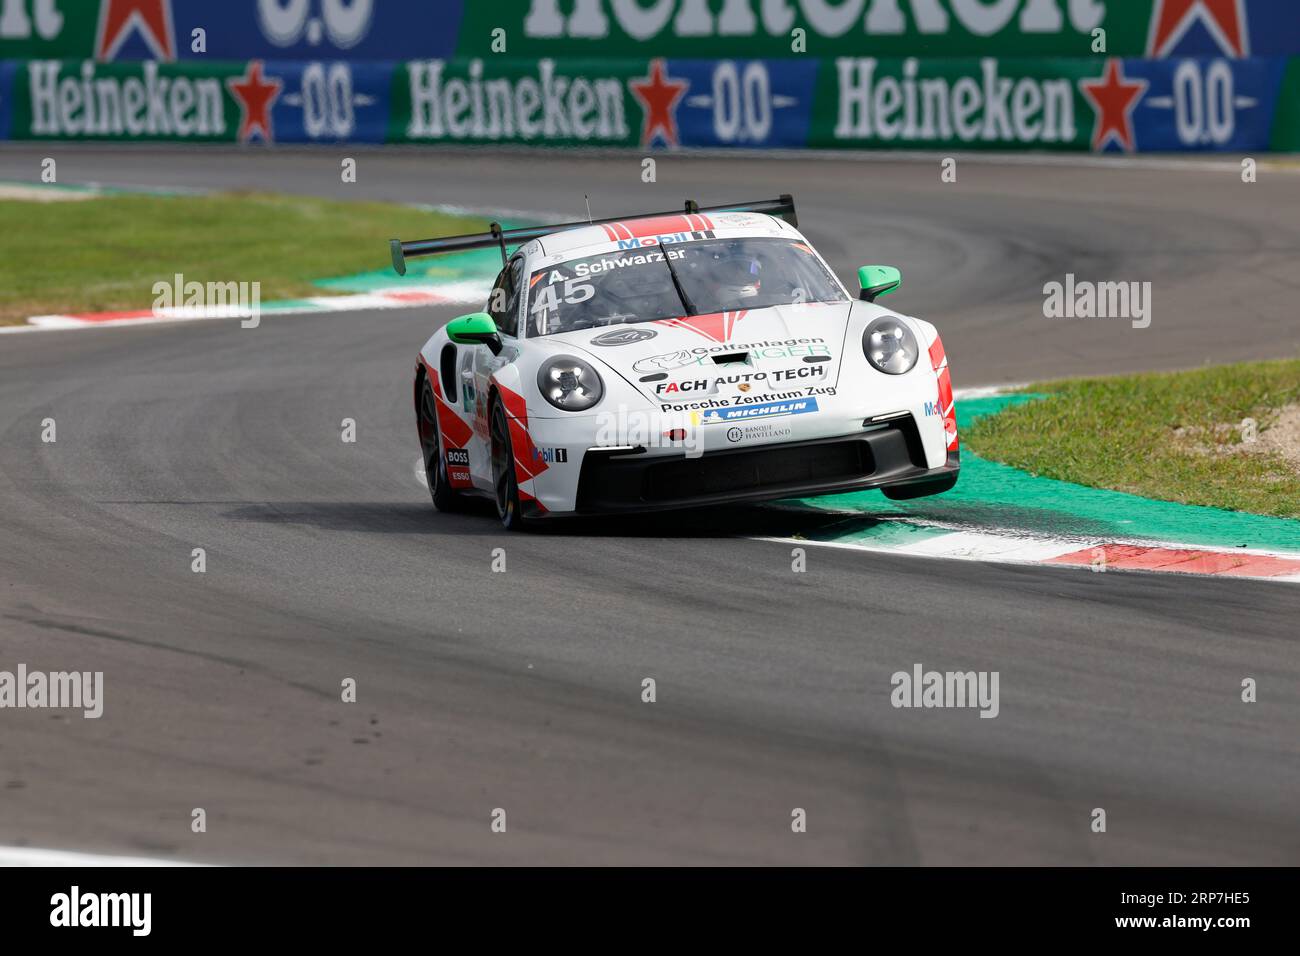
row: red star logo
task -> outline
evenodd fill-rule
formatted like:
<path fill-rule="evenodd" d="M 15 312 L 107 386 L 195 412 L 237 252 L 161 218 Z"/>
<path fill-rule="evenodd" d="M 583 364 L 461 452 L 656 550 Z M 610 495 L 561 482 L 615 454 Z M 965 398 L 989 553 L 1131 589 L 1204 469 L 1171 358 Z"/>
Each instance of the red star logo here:
<path fill-rule="evenodd" d="M 102 61 L 111 60 L 134 30 L 138 30 L 157 59 L 173 61 L 177 58 L 171 11 L 171 0 L 101 0 L 100 12 L 95 49 L 95 57 Z"/>
<path fill-rule="evenodd" d="M 1109 58 L 1102 80 L 1084 79 L 1079 81 L 1080 90 L 1091 103 L 1096 114 L 1092 143 L 1092 150 L 1099 151 L 1113 138 L 1126 151 L 1133 151 L 1135 147 L 1131 116 L 1132 111 L 1148 87 L 1147 80 L 1137 79 L 1125 82 L 1120 59 Z"/>
<path fill-rule="evenodd" d="M 271 117 L 271 107 L 281 92 L 282 81 L 274 78 L 264 81 L 262 60 L 249 61 L 244 78 L 231 77 L 226 80 L 227 87 L 240 104 L 243 118 L 239 130 L 239 140 L 246 143 L 250 140 L 254 129 L 258 129 L 264 142 L 274 142 L 274 132 Z"/>
<path fill-rule="evenodd" d="M 1201 19 L 1224 51 L 1238 57 L 1248 56 L 1248 40 L 1244 0 L 1157 0 L 1152 20 L 1148 48 L 1149 55 L 1160 57 L 1167 56 L 1197 18 Z"/>
<path fill-rule="evenodd" d="M 661 135 L 666 145 L 677 146 L 679 142 L 675 113 L 676 104 L 689 87 L 688 81 L 674 81 L 665 79 L 665 67 L 663 58 L 656 58 L 651 61 L 649 75 L 641 80 L 629 80 L 629 86 L 642 107 L 644 118 L 640 145 L 648 145 L 656 135 Z"/>

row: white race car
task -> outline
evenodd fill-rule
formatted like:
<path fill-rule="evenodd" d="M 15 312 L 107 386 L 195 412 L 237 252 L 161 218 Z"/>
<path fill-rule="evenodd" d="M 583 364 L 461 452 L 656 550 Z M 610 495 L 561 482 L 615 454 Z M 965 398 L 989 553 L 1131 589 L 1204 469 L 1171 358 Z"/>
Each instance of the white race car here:
<path fill-rule="evenodd" d="M 542 518 L 664 510 L 826 494 L 880 487 L 888 497 L 906 500 L 952 489 L 959 473 L 959 446 L 947 360 L 935 327 L 874 304 L 902 282 L 897 268 L 866 265 L 857 271 L 862 289 L 854 299 L 798 229 L 793 200 L 787 195 L 775 200 L 702 208 L 688 201 L 685 211 L 503 231 L 495 222 L 489 234 L 391 243 L 394 268 L 404 275 L 406 257 L 499 246 L 504 264 L 483 311 L 460 317 L 438 330 L 419 351 L 413 397 L 428 485 L 438 510 L 456 510 L 468 496 L 491 497 L 506 528 L 519 528 Z"/>

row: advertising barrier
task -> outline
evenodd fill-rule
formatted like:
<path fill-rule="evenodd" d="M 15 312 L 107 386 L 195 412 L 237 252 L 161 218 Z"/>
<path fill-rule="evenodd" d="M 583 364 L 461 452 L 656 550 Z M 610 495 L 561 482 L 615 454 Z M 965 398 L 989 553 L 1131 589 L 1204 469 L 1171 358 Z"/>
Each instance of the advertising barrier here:
<path fill-rule="evenodd" d="M 525 0 L 493 4 L 423 0 L 0 0 L 0 138 L 253 143 L 384 143 L 618 147 L 637 148 L 1040 150 L 1144 152 L 1300 149 L 1300 2 L 1285 0 Z"/>
<path fill-rule="evenodd" d="M 639 57 L 648 49 L 688 58 L 781 57 L 804 55 L 828 60 L 839 56 L 920 57 L 1077 57 L 1095 53 L 1096 30 L 1104 30 L 1107 54 L 1129 58 L 1158 58 L 1177 53 L 1187 55 L 1275 56 L 1300 54 L 1300 5 L 1291 0 L 657 0 L 531 0 L 508 3 L 480 2 L 465 3 L 457 52 L 461 56 L 490 54 L 494 29 L 504 29 L 511 54 L 535 57 L 593 55 Z"/>
<path fill-rule="evenodd" d="M 871 56 L 886 57 L 1077 57 L 1099 52 L 1127 58 L 1161 58 L 1171 55 L 1300 56 L 1300 5 L 1291 0 L 497 0 L 47 0 L 0 0 L 0 59 L 307 59 L 396 60 L 507 55 L 519 57 L 646 59 L 647 51 L 693 59 Z M 1096 48 L 1098 30 L 1105 33 L 1105 51 Z M 196 49 L 196 31 L 203 31 L 202 49 Z"/>
<path fill-rule="evenodd" d="M 0 0 L 0 59 L 193 60 L 305 59 L 394 60 L 455 56 L 465 3 L 460 0 L 183 0 Z M 511 3 L 483 4 L 478 5 L 511 7 Z"/>

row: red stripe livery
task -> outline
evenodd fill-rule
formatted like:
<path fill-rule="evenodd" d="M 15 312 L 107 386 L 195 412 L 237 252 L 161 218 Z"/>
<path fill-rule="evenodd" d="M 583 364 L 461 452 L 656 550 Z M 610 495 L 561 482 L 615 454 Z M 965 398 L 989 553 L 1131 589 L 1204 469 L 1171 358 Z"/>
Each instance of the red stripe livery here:
<path fill-rule="evenodd" d="M 747 314 L 747 310 L 691 316 L 662 320 L 658 320 L 657 324 L 688 329 L 714 342 L 723 343 L 731 339 L 736 325 Z"/>
<path fill-rule="evenodd" d="M 548 466 L 542 459 L 531 439 L 528 429 L 526 402 L 522 396 L 496 381 L 497 388 L 506 410 L 517 480 L 520 485 L 547 470 Z M 521 488 L 520 493 L 521 500 L 528 497 Z"/>
<path fill-rule="evenodd" d="M 949 369 L 941 337 L 937 336 L 928 349 L 933 369 L 937 373 L 938 393 L 938 405 L 943 415 L 945 432 L 948 440 L 947 450 L 951 451 L 959 449 L 959 440 L 955 417 L 955 407 Z"/>
<path fill-rule="evenodd" d="M 448 450 L 458 450 L 466 447 L 472 435 L 472 428 L 458 417 L 455 411 L 446 401 L 442 393 L 440 377 L 421 356 L 420 360 L 433 391 L 437 418 L 440 435 L 441 452 L 445 456 Z M 464 488 L 473 487 L 468 468 L 448 466 L 447 471 L 449 482 L 452 487 Z"/>
<path fill-rule="evenodd" d="M 699 214 L 686 214 L 678 216 L 665 216 L 623 221 L 602 225 L 611 241 L 647 238 L 684 232 L 696 232 L 714 229 L 712 221 L 706 216 Z"/>

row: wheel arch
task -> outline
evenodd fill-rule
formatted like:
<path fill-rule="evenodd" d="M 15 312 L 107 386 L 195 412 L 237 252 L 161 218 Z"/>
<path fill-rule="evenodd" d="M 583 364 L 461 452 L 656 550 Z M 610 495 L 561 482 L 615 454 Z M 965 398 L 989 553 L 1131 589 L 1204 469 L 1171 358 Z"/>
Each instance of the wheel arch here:
<path fill-rule="evenodd" d="M 427 375 L 423 361 L 417 361 L 413 386 L 413 405 L 418 416 L 420 411 L 421 401 L 421 394 Z"/>

